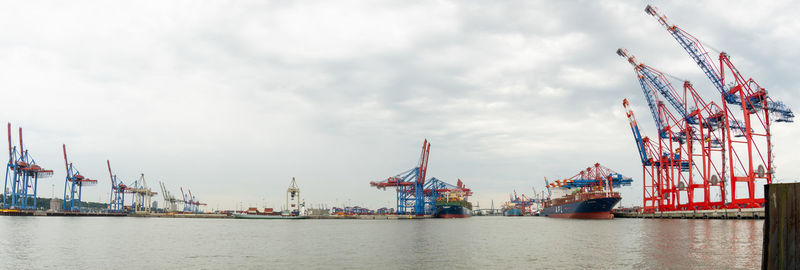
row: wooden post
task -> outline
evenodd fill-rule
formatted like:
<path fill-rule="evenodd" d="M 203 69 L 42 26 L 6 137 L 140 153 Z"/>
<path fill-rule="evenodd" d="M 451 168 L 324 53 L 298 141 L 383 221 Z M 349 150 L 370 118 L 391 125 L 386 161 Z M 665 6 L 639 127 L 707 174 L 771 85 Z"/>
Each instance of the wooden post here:
<path fill-rule="evenodd" d="M 800 249 L 798 245 L 800 241 L 800 201 L 800 183 L 781 183 L 779 184 L 769 184 L 765 185 L 765 220 L 763 230 L 762 269 L 800 269 Z"/>

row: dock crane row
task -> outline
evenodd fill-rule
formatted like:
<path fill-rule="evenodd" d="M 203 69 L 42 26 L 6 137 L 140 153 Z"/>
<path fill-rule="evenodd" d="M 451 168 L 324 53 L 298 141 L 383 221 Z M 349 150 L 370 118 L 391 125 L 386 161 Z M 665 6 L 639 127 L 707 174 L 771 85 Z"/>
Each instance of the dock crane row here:
<path fill-rule="evenodd" d="M 716 175 L 724 174 L 724 168 L 719 164 L 715 164 L 714 160 L 723 158 L 724 146 L 722 142 L 725 135 L 722 128 L 725 121 L 722 109 L 713 102 L 705 102 L 688 81 L 684 83 L 683 96 L 680 96 L 663 73 L 654 68 L 639 62 L 634 56 L 624 49 L 618 49 L 616 53 L 626 59 L 634 68 L 650 107 L 658 107 L 658 116 L 665 115 L 667 121 L 658 126 L 660 133 L 668 135 L 659 137 L 657 151 L 658 163 L 649 165 L 643 160 L 643 168 L 650 166 L 651 171 L 647 175 L 643 172 L 644 182 L 650 182 L 651 196 L 645 195 L 644 201 L 651 204 L 644 207 L 649 210 L 655 209 L 657 205 L 661 212 L 679 209 L 710 209 L 722 204 L 725 189 Z M 658 98 L 660 96 L 672 100 L 673 108 L 683 117 L 679 118 L 674 117 Z M 626 99 L 622 102 L 633 128 L 637 125 Z M 734 119 L 729 122 L 737 134 L 743 134 L 743 125 Z M 640 132 L 637 126 L 633 134 L 642 157 L 643 153 L 639 142 Z M 696 201 L 695 191 L 702 188 L 702 201 Z M 714 188 L 714 194 L 720 194 L 720 200 L 713 200 L 711 194 Z M 702 179 L 703 183 L 699 183 L 695 175 Z M 698 146 L 701 151 L 695 151 Z M 684 198 L 682 204 L 680 198 Z"/>
<path fill-rule="evenodd" d="M 396 190 L 397 214 L 429 215 L 433 213 L 436 199 L 441 198 L 449 192 L 460 192 L 466 197 L 471 196 L 472 192 L 459 180 L 457 185 L 450 184 L 433 177 L 425 181 L 426 177 L 429 155 L 431 145 L 426 139 L 423 144 L 418 166 L 381 181 L 371 181 L 370 186 L 384 190 L 388 187 L 394 187 Z"/>
<path fill-rule="evenodd" d="M 66 175 L 64 190 L 63 210 L 70 212 L 80 212 L 81 207 L 82 187 L 86 185 L 97 185 L 97 180 L 87 178 L 80 174 L 79 170 L 74 167 L 73 163 L 68 160 L 65 144 L 62 144 L 62 148 L 64 156 Z"/>
<path fill-rule="evenodd" d="M 9 160 L 7 164 L 2 195 L 0 199 L 0 211 L 10 211 L 15 212 L 22 211 L 29 212 L 36 209 L 38 185 L 39 179 L 53 177 L 54 171 L 42 168 L 34 159 L 28 149 L 24 149 L 22 128 L 18 128 L 19 140 L 19 146 L 13 144 L 11 123 L 7 123 L 8 132 Z M 109 160 L 106 160 L 111 188 L 108 209 L 108 213 L 124 213 L 129 211 L 126 207 L 125 202 L 126 193 L 133 196 L 130 207 L 130 211 L 136 213 L 147 213 L 151 211 L 151 198 L 159 193 L 149 188 L 143 174 L 130 185 L 126 185 L 112 170 Z M 82 204 L 82 190 L 84 186 L 96 185 L 99 180 L 91 179 L 83 175 L 70 160 L 66 150 L 66 145 L 62 143 L 62 149 L 66 175 L 64 183 L 63 201 L 61 207 L 63 212 L 81 212 Z M 183 195 L 182 200 L 177 199 L 167 191 L 164 184 L 160 183 L 168 211 L 176 211 L 177 203 L 182 202 L 186 205 L 185 212 L 199 213 L 200 206 L 208 205 L 200 202 L 189 190 L 189 195 Z"/>
<path fill-rule="evenodd" d="M 22 128 L 19 128 L 19 149 L 12 144 L 11 129 L 11 123 L 8 124 L 9 160 L 7 166 L 3 189 L 3 199 L 0 208 L 5 209 L 15 209 L 32 210 L 36 208 L 38 179 L 53 176 L 53 170 L 45 169 L 38 165 L 29 152 L 23 146 Z"/>
<path fill-rule="evenodd" d="M 643 188 L 643 212 L 729 208 L 750 208 L 763 207 L 764 198 L 755 196 L 755 182 L 770 184 L 774 178 L 773 146 L 771 140 L 771 121 L 780 122 L 793 122 L 794 114 L 788 106 L 779 101 L 774 101 L 754 79 L 744 77 L 732 63 L 727 53 L 721 51 L 718 58 L 719 68 L 699 39 L 677 26 L 669 23 L 666 16 L 659 13 L 655 7 L 648 5 L 644 11 L 655 18 L 690 56 L 720 94 L 722 103 L 706 102 L 688 81 L 683 81 L 683 95 L 674 89 L 662 72 L 639 62 L 625 49 L 617 49 L 617 54 L 625 58 L 633 67 L 658 129 L 659 139 L 657 145 L 647 137 L 643 137 L 627 100 L 623 101 L 642 163 L 644 183 Z M 739 185 L 743 184 L 747 194 L 743 196 L 736 191 Z M 659 95 L 671 105 L 672 111 L 659 100 Z"/>

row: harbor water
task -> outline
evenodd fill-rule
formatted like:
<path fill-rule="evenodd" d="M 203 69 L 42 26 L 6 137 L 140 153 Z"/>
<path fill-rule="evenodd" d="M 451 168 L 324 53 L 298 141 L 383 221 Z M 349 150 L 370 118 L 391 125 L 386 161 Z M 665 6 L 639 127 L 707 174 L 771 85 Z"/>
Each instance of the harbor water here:
<path fill-rule="evenodd" d="M 616 219 L 612 220 L 577 220 L 536 217 L 475 217 L 464 219 L 384 220 L 328 220 L 322 219 L 284 220 L 194 219 L 115 217 L 20 217 L 0 216 L 0 269 L 345 269 L 584 269 L 751 269 L 760 267 L 763 220 Z"/>

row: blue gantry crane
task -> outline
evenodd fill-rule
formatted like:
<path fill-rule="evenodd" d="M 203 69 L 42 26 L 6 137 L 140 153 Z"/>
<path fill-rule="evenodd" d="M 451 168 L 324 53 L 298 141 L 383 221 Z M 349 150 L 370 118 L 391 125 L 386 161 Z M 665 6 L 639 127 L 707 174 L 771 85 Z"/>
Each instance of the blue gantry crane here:
<path fill-rule="evenodd" d="M 377 188 L 395 187 L 397 191 L 397 214 L 411 214 L 422 215 L 426 214 L 425 207 L 424 186 L 428 163 L 428 159 L 431 145 L 425 140 L 423 144 L 418 166 L 406 171 L 378 182 L 372 181 L 370 185 Z"/>
<path fill-rule="evenodd" d="M 110 179 L 111 183 L 111 189 L 109 205 L 108 212 L 120 213 L 125 212 L 124 206 L 125 194 L 130 190 L 127 185 L 124 184 L 123 181 L 118 179 L 117 175 L 113 174 L 110 166 L 110 162 L 111 161 L 107 160 L 107 165 Z"/>
<path fill-rule="evenodd" d="M 70 212 L 80 212 L 81 210 L 82 187 L 88 185 L 96 185 L 97 180 L 87 178 L 80 173 L 68 159 L 65 144 L 62 144 L 62 148 L 64 156 L 66 174 L 64 190 L 63 210 Z"/>
<path fill-rule="evenodd" d="M 433 214 L 436 199 L 443 197 L 448 192 L 456 191 L 463 192 L 465 196 L 471 195 L 471 190 L 465 187 L 459 179 L 457 185 L 452 185 L 434 177 L 426 180 L 429 153 L 431 145 L 425 139 L 418 163 L 418 166 L 381 181 L 371 181 L 370 185 L 379 189 L 385 189 L 388 187 L 392 187 L 396 188 L 396 214 L 414 214 L 419 216 Z"/>
<path fill-rule="evenodd" d="M 190 197 L 183 191 L 182 187 L 180 187 L 180 189 L 182 196 L 184 208 L 183 206 L 183 212 L 192 212 L 192 208 L 193 202 Z"/>
<path fill-rule="evenodd" d="M 19 148 L 12 145 L 11 128 L 11 123 L 8 124 L 9 160 L 7 165 L 3 191 L 3 199 L 0 208 L 4 209 L 27 210 L 36 210 L 38 180 L 41 178 L 51 177 L 53 174 L 53 170 L 47 170 L 38 165 L 29 152 L 23 148 L 22 128 L 19 128 Z"/>

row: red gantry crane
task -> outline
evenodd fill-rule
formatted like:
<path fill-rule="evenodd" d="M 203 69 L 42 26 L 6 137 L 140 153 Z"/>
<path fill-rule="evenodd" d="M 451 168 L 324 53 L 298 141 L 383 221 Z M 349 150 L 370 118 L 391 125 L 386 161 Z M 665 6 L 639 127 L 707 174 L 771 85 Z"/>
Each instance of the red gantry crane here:
<path fill-rule="evenodd" d="M 683 81 L 683 93 L 676 91 L 661 72 L 639 62 L 624 49 L 617 50 L 617 54 L 626 58 L 633 66 L 655 119 L 659 132 L 658 147 L 652 144 L 645 146 L 626 99 L 624 102 L 639 150 L 644 172 L 649 174 L 644 186 L 644 211 L 698 210 L 722 208 L 742 208 L 763 207 L 764 197 L 756 195 L 756 182 L 771 184 L 774 174 L 770 122 L 792 122 L 794 115 L 790 108 L 781 102 L 772 100 L 764 89 L 753 79 L 744 77 L 732 63 L 727 53 L 721 51 L 717 60 L 713 59 L 700 40 L 679 27 L 668 23 L 667 17 L 651 6 L 647 6 L 644 11 L 655 18 L 689 55 L 708 78 L 721 96 L 722 103 L 706 102 L 688 81 Z M 672 117 L 670 111 L 655 97 L 655 101 L 650 97 L 659 95 L 667 100 L 678 117 Z M 730 188 L 725 187 L 730 182 Z"/>
<path fill-rule="evenodd" d="M 670 118 L 667 124 L 657 124 L 658 130 L 679 130 L 678 136 L 670 135 L 659 138 L 659 147 L 654 148 L 658 151 L 659 163 L 648 165 L 643 161 L 644 168 L 654 164 L 657 169 L 643 181 L 651 183 L 651 187 L 660 187 L 655 189 L 656 193 L 653 197 L 645 196 L 644 203 L 653 198 L 664 199 L 657 208 L 644 207 L 647 211 L 692 210 L 717 208 L 724 204 L 725 192 L 724 184 L 720 180 L 720 175 L 724 175 L 724 155 L 725 147 L 723 143 L 725 137 L 724 126 L 725 118 L 721 108 L 712 102 L 705 102 L 688 81 L 684 81 L 682 95 L 674 89 L 665 74 L 639 61 L 625 49 L 618 49 L 617 54 L 625 58 L 633 67 L 648 101 L 652 99 L 658 100 L 659 95 L 671 101 L 672 108 L 680 118 Z M 743 133 L 743 124 L 733 119 L 729 121 L 737 134 Z M 659 103 L 659 113 L 669 109 Z M 625 105 L 630 120 L 633 112 Z M 714 194 L 719 195 L 719 200 L 712 199 L 712 189 Z M 638 142 L 637 134 L 635 129 L 634 136 Z M 641 145 L 637 142 L 641 156 Z"/>
<path fill-rule="evenodd" d="M 794 115 L 791 109 L 786 105 L 769 97 L 765 88 L 761 87 L 753 78 L 747 78 L 740 73 L 726 52 L 720 52 L 718 57 L 719 69 L 715 64 L 709 53 L 698 39 L 676 25 L 670 24 L 665 15 L 659 13 L 656 8 L 649 5 L 644 9 L 647 14 L 654 16 L 657 20 L 688 54 L 709 79 L 721 95 L 725 112 L 728 162 L 730 176 L 731 202 L 727 207 L 731 208 L 748 207 L 762 207 L 765 198 L 755 196 L 755 185 L 756 181 L 767 184 L 771 183 L 774 175 L 771 133 L 770 129 L 772 120 L 771 116 L 776 117 L 775 122 L 793 122 Z M 744 123 L 744 132 L 743 136 L 732 137 L 730 122 L 734 115 L 732 111 L 727 109 L 728 105 L 740 108 Z M 737 192 L 737 187 L 741 183 L 746 189 L 746 196 L 740 196 Z M 723 181 L 729 180 L 723 177 Z"/>

